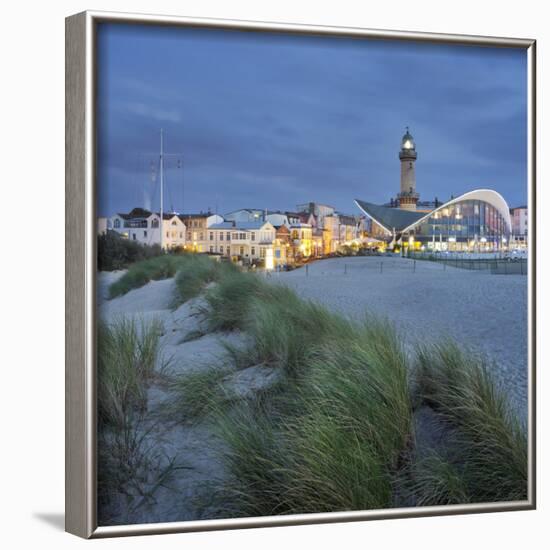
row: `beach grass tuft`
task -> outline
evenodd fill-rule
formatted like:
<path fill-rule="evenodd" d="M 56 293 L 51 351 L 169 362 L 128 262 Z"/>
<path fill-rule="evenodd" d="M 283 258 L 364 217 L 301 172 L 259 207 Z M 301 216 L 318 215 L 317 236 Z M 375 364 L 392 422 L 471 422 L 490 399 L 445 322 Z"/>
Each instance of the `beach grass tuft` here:
<path fill-rule="evenodd" d="M 217 261 L 205 255 L 193 254 L 188 254 L 178 266 L 176 278 L 176 294 L 174 302 L 174 308 L 196 296 L 210 283 L 218 281 L 239 271 L 233 263 Z"/>
<path fill-rule="evenodd" d="M 114 323 L 108 324 L 102 322 L 98 324 L 98 418 L 100 423 L 112 426 L 123 426 L 128 416 L 134 411 L 146 407 L 146 392 L 147 386 L 154 373 L 159 351 L 159 340 L 162 330 L 162 324 L 157 321 L 147 323 L 134 319 L 122 318 Z"/>
<path fill-rule="evenodd" d="M 245 328 L 249 314 L 250 304 L 253 297 L 268 290 L 268 285 L 258 274 L 236 271 L 224 273 L 224 276 L 219 278 L 218 284 L 206 292 L 206 299 L 209 305 L 208 320 L 211 330 L 219 330 L 226 331 Z"/>
<path fill-rule="evenodd" d="M 403 486 L 398 489 L 404 490 L 412 497 L 415 506 L 428 506 L 445 505 L 468 504 L 470 500 L 469 492 L 463 466 L 456 463 L 456 457 L 453 461 L 448 452 L 443 455 L 435 451 L 431 451 L 414 461 L 407 472 L 407 479 L 402 478 Z"/>
<path fill-rule="evenodd" d="M 419 392 L 427 404 L 434 408 L 444 421 L 457 429 L 453 439 L 453 448 L 458 462 L 463 465 L 462 475 L 470 502 L 489 502 L 523 500 L 527 499 L 527 479 L 528 471 L 526 431 L 503 391 L 491 375 L 493 365 L 483 357 L 461 349 L 456 343 L 449 341 L 440 344 L 421 348 L 418 352 L 417 384 Z"/>
<path fill-rule="evenodd" d="M 172 418 L 176 418 L 183 422 L 191 421 L 208 413 L 215 408 L 220 406 L 228 399 L 223 387 L 223 379 L 232 370 L 223 366 L 216 368 L 210 368 L 206 370 L 199 370 L 183 374 L 171 380 L 168 385 L 168 389 L 170 397 L 165 410 Z"/>
<path fill-rule="evenodd" d="M 258 274 L 244 273 L 236 271 L 221 278 L 216 286 L 207 292 L 206 299 L 209 305 L 208 318 L 211 330 L 243 330 L 252 336 L 253 344 L 247 353 L 249 364 L 263 363 L 281 367 L 291 373 L 299 369 L 313 348 L 327 338 L 342 336 L 346 338 L 353 332 L 352 323 L 313 302 L 300 299 L 292 290 L 285 286 L 267 283 Z"/>
<path fill-rule="evenodd" d="M 159 280 L 174 277 L 179 268 L 189 261 L 190 254 L 174 255 L 165 254 L 160 256 L 155 257 L 134 263 L 128 269 L 124 275 L 109 287 L 109 296 L 111 299 L 125 294 L 131 290 L 141 287 L 153 280 Z"/>
<path fill-rule="evenodd" d="M 233 491 L 234 508 L 246 515 L 305 513 L 381 508 L 391 506 L 392 490 L 392 475 L 410 435 L 412 410 L 408 389 L 406 359 L 391 327 L 385 323 L 371 320 L 371 324 L 353 330 L 328 316 L 319 325 L 324 338 L 318 346 L 311 339 L 303 342 L 308 350 L 306 369 L 305 355 L 296 349 L 279 357 L 282 366 L 290 359 L 292 385 L 287 386 L 283 393 L 267 402 L 242 404 L 234 414 L 220 416 L 222 432 L 228 446 L 227 461 L 234 476 L 239 482 Z M 282 340 L 290 338 L 285 332 Z"/>
<path fill-rule="evenodd" d="M 122 318 L 111 324 L 98 323 L 98 361 L 97 365 L 98 403 L 98 497 L 103 513 L 116 503 L 117 498 L 127 499 L 127 509 L 134 509 L 153 497 L 152 492 L 169 480 L 174 468 L 174 460 L 163 455 L 152 442 L 150 434 L 159 428 L 147 419 L 147 388 L 158 371 L 159 340 L 162 329 L 161 323 L 156 321 L 148 323 L 133 319 Z M 109 517 L 102 520 L 109 521 Z"/>

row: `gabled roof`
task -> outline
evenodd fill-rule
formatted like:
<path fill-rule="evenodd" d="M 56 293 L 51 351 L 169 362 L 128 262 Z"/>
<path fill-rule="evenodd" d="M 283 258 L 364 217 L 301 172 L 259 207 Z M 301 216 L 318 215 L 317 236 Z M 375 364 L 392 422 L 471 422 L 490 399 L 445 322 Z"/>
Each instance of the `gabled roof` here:
<path fill-rule="evenodd" d="M 308 223 L 312 215 L 314 220 L 315 219 L 314 215 L 309 212 L 295 212 L 287 211 L 283 213 L 290 219 L 288 220 L 294 219 L 298 220 L 302 223 Z"/>
<path fill-rule="evenodd" d="M 392 233 L 394 230 L 398 232 L 415 223 L 423 217 L 426 213 L 403 210 L 401 209 L 377 205 L 356 199 L 356 203 L 365 214 L 389 232 Z"/>

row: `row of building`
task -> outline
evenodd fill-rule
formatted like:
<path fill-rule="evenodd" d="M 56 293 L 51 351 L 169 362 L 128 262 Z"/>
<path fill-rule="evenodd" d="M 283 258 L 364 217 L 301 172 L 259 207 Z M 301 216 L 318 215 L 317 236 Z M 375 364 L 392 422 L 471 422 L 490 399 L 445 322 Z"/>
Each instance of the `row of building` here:
<path fill-rule="evenodd" d="M 196 252 L 220 255 L 245 264 L 258 264 L 269 268 L 296 264 L 308 259 L 332 255 L 346 246 L 358 247 L 364 245 L 384 249 L 407 251 L 464 252 L 492 252 L 527 247 L 529 219 L 526 206 L 510 209 L 504 198 L 498 192 L 486 188 L 476 189 L 445 201 L 421 201 L 416 189 L 415 165 L 417 158 L 416 144 L 407 127 L 398 156 L 401 167 L 400 190 L 387 204 L 378 205 L 356 198 L 355 202 L 362 215 L 347 215 L 337 212 L 333 207 L 313 202 L 297 205 L 296 211 L 276 211 L 256 209 L 239 209 L 221 216 L 210 212 L 195 214 L 163 213 L 162 224 L 159 214 L 138 207 L 127 213 L 119 213 L 108 219 L 100 219 L 100 232 L 111 229 L 126 238 L 147 245 L 159 244 L 164 249 L 179 248 Z"/>
<path fill-rule="evenodd" d="M 326 256 L 337 252 L 344 246 L 359 246 L 365 236 L 365 217 L 340 214 L 333 207 L 312 202 L 297 206 L 296 211 L 275 211 L 256 209 L 243 209 L 232 211 L 222 216 L 208 212 L 194 214 L 164 213 L 161 224 L 160 214 L 141 208 L 135 208 L 127 213 L 118 213 L 110 218 L 99 218 L 99 233 L 112 230 L 125 238 L 146 245 L 160 244 L 164 249 L 181 249 L 194 252 L 214 254 L 247 264 L 256 264 L 271 268 L 296 264 L 308 259 Z"/>

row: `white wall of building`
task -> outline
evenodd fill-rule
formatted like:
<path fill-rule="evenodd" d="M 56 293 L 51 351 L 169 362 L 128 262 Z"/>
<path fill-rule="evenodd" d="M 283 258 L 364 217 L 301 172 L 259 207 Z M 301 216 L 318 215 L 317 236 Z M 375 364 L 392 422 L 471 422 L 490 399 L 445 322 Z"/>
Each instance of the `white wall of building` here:
<path fill-rule="evenodd" d="M 273 250 L 273 246 L 276 236 L 276 229 L 271 223 L 267 222 L 257 228 L 239 228 L 238 226 L 232 229 L 231 234 L 231 256 L 241 256 L 246 259 L 255 260 L 265 257 L 267 249 Z"/>
<path fill-rule="evenodd" d="M 125 238 L 129 240 L 137 242 L 144 245 L 149 245 L 160 244 L 161 240 L 159 223 L 160 217 L 155 214 L 143 219 L 130 219 L 128 220 L 117 214 L 110 219 L 111 228 Z M 174 214 L 171 218 L 163 220 L 162 229 L 163 233 L 162 242 L 164 248 L 173 248 L 179 246 L 184 246 L 186 242 L 186 228 L 184 223 Z"/>

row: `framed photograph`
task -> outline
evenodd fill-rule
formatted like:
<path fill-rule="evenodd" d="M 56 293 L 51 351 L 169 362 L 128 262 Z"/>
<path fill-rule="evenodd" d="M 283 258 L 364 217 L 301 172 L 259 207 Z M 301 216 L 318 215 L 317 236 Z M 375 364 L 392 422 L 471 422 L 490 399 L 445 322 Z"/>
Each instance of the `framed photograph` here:
<path fill-rule="evenodd" d="M 66 19 L 66 530 L 85 538 L 531 509 L 535 508 L 535 240 L 535 40 L 92 12 L 84 12 Z"/>

